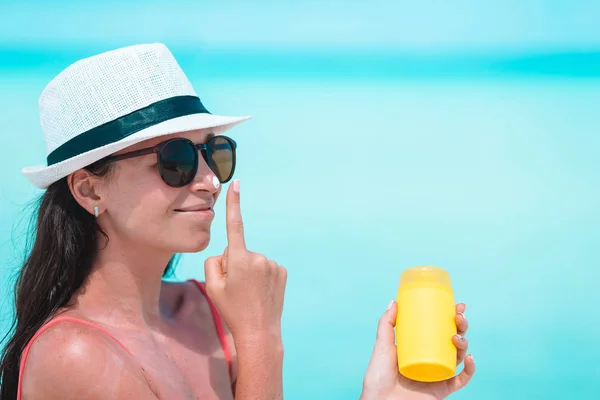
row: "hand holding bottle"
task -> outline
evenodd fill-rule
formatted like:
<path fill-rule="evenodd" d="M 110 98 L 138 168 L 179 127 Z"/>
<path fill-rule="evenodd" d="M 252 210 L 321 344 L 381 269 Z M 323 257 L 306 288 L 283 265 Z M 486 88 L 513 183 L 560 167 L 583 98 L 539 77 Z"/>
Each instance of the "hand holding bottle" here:
<path fill-rule="evenodd" d="M 455 305 L 449 279 L 445 271 L 430 267 L 409 269 L 403 274 L 398 292 L 398 303 L 393 300 L 379 322 L 376 341 L 370 362 L 364 379 L 361 400 L 378 400 L 387 399 L 410 400 L 436 400 L 443 399 L 467 385 L 476 370 L 472 355 L 466 356 L 468 345 L 465 335 L 468 328 L 468 323 L 464 315 L 466 305 L 462 303 Z M 464 362 L 464 369 L 454 377 L 455 366 Z"/>

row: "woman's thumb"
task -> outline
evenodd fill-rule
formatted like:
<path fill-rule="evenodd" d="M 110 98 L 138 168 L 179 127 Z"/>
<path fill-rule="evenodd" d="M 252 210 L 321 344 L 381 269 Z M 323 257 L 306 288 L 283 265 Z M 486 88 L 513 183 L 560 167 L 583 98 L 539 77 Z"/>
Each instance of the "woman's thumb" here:
<path fill-rule="evenodd" d="M 387 310 L 385 312 L 381 317 L 378 324 L 376 342 L 375 347 L 383 350 L 395 345 L 395 333 L 394 329 L 396 322 L 397 309 L 397 305 L 395 301 L 391 301 L 388 306 Z"/>
<path fill-rule="evenodd" d="M 392 301 L 385 312 L 379 320 L 377 331 L 377 335 L 373 351 L 365 377 L 364 384 L 364 388 L 379 393 L 375 398 L 382 398 L 380 394 L 391 389 L 396 382 L 398 371 L 394 329 L 397 309 L 396 303 Z"/>

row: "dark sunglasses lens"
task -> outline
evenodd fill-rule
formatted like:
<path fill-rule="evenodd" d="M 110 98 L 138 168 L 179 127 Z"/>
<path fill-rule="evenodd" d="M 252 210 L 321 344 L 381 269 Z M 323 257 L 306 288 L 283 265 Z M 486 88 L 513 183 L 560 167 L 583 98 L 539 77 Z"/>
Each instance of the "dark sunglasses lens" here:
<path fill-rule="evenodd" d="M 190 183 L 193 179 L 197 171 L 198 155 L 197 150 L 193 144 L 186 140 L 174 140 L 165 144 L 161 149 L 159 153 L 160 162 L 159 166 L 162 179 L 169 185 L 175 187 L 181 187 Z"/>
<path fill-rule="evenodd" d="M 235 164 L 235 150 L 232 142 L 228 138 L 221 136 L 216 136 L 207 143 L 207 149 L 205 159 L 209 167 L 217 177 L 221 183 L 225 183 L 230 180 L 233 175 Z"/>

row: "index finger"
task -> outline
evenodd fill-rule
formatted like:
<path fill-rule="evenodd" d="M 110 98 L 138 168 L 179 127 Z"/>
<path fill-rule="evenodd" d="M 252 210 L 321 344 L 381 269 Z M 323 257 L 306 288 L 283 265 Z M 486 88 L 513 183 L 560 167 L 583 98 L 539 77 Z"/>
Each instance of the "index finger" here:
<path fill-rule="evenodd" d="M 233 250 L 236 249 L 245 249 L 246 247 L 245 243 L 243 222 L 241 212 L 239 186 L 239 180 L 234 180 L 228 189 L 226 200 L 226 224 L 228 247 Z"/>

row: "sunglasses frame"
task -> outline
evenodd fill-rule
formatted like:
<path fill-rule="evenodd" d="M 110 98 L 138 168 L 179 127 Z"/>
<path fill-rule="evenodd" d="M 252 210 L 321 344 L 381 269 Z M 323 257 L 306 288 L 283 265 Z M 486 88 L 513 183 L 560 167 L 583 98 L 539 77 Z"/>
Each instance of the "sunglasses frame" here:
<path fill-rule="evenodd" d="M 175 186 L 168 183 L 162 175 L 162 161 L 160 155 L 160 151 L 167 145 L 175 141 L 182 141 L 187 142 L 190 146 L 195 148 L 203 154 L 202 158 L 208 166 L 208 162 L 205 157 L 207 157 L 208 143 L 218 138 L 224 139 L 231 145 L 232 153 L 232 167 L 230 175 L 225 180 L 221 181 L 222 184 L 227 183 L 233 177 L 236 166 L 236 152 L 237 144 L 234 140 L 227 136 L 221 135 L 212 135 L 208 138 L 206 143 L 196 143 L 186 138 L 172 138 L 162 142 L 152 147 L 129 152 L 122 154 L 109 156 L 104 159 L 105 163 L 109 163 L 147 155 L 155 153 L 157 156 L 158 168 L 162 180 L 169 186 L 177 188 L 187 186 L 195 177 L 198 171 L 199 159 L 198 151 L 196 153 L 195 166 L 195 170 L 189 182 L 184 184 Z"/>

